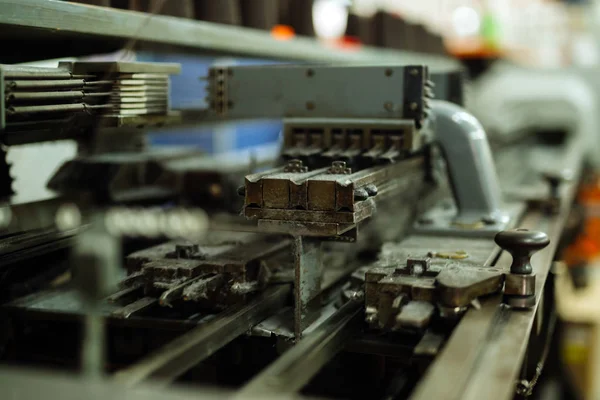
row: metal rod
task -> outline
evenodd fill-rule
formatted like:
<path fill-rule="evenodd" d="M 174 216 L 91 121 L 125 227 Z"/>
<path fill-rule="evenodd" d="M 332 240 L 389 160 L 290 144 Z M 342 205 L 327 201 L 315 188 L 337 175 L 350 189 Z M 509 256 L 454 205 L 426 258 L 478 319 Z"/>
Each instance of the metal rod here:
<path fill-rule="evenodd" d="M 221 314 L 215 319 L 192 330 L 151 354 L 140 362 L 115 374 L 115 380 L 120 383 L 131 386 L 151 379 L 153 384 L 160 383 L 167 384 L 178 377 L 257 324 L 284 306 L 287 298 L 291 291 L 290 284 L 270 287 L 246 304 L 231 308 Z"/>
<path fill-rule="evenodd" d="M 104 325 L 104 318 L 97 309 L 90 309 L 85 316 L 85 333 L 82 345 L 82 371 L 85 377 L 92 379 L 99 379 L 104 373 L 105 348 Z"/>
<path fill-rule="evenodd" d="M 360 332 L 362 320 L 362 301 L 357 301 L 363 297 L 359 296 L 348 302 L 314 331 L 307 335 L 293 347 L 284 354 L 238 392 L 236 398 L 259 398 L 266 395 L 292 393 L 298 391 L 310 381 L 320 370 L 323 366 L 335 356 L 354 335 Z"/>

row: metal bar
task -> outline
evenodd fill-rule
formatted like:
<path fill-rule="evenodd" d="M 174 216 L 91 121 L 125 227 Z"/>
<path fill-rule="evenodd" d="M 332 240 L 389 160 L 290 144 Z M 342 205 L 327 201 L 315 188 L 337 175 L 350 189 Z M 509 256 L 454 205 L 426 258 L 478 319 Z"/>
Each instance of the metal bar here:
<path fill-rule="evenodd" d="M 236 398 L 263 398 L 261 396 L 290 394 L 299 390 L 311 380 L 329 360 L 333 358 L 345 345 L 350 338 L 360 332 L 362 320 L 362 301 L 350 300 L 320 326 L 284 354 L 238 392 Z"/>
<path fill-rule="evenodd" d="M 147 380 L 152 380 L 152 383 L 168 383 L 208 357 L 233 340 L 281 308 L 285 303 L 291 289 L 290 285 L 282 285 L 269 288 L 245 305 L 233 307 L 219 315 L 216 319 L 200 326 L 181 336 L 136 364 L 115 374 L 115 380 L 122 384 L 129 385 L 135 385 Z"/>
<path fill-rule="evenodd" d="M 320 307 L 320 303 L 317 297 L 321 290 L 322 267 L 321 256 L 321 239 L 298 236 L 294 238 L 294 248 L 293 246 L 295 271 L 294 284 L 295 303 L 294 308 L 294 331 L 296 339 L 300 339 L 304 330 L 318 317 L 318 311 Z"/>
<path fill-rule="evenodd" d="M 418 53 L 381 50 L 366 47 L 359 51 L 350 51 L 338 50 L 315 40 L 300 38 L 284 41 L 274 39 L 269 33 L 257 30 L 164 16 L 154 16 L 144 13 L 90 6 L 59 1 L 33 0 L 0 0 L 0 24 L 10 27 L 40 28 L 39 37 L 43 39 L 48 33 L 73 34 L 74 38 L 90 35 L 99 38 L 107 38 L 137 39 L 141 42 L 168 44 L 206 51 L 207 50 L 259 57 L 320 62 L 325 61 L 333 61 L 353 63 L 372 62 L 384 64 L 388 63 L 425 64 L 433 66 L 457 68 L 460 63 L 449 58 Z M 32 28 L 32 34 L 38 33 Z"/>

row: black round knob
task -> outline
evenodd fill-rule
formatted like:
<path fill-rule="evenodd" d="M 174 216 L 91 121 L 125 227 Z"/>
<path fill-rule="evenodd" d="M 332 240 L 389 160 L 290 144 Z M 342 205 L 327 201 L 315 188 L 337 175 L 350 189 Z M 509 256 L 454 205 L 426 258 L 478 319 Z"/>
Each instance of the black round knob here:
<path fill-rule="evenodd" d="M 495 242 L 503 249 L 507 251 L 512 255 L 513 259 L 510 272 L 514 274 L 532 274 L 531 258 L 536 252 L 546 247 L 551 242 L 545 233 L 537 231 L 530 231 L 526 229 L 516 229 L 514 230 L 508 230 L 500 232 L 495 236 Z"/>

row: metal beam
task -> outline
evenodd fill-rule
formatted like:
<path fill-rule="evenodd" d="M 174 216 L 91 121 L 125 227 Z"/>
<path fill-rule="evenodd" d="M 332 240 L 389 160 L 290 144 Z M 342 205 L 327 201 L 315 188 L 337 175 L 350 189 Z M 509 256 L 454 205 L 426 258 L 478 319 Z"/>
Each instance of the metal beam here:
<path fill-rule="evenodd" d="M 155 384 L 168 383 L 181 375 L 263 320 L 283 307 L 291 291 L 290 285 L 282 285 L 269 288 L 246 304 L 231 308 L 218 315 L 215 319 L 192 330 L 152 353 L 138 363 L 115 374 L 115 380 L 121 384 L 131 386 L 150 380 Z"/>
<path fill-rule="evenodd" d="M 128 40 L 135 39 L 142 43 L 164 44 L 198 50 L 199 53 L 215 52 L 262 58 L 320 62 L 395 64 L 426 64 L 431 67 L 454 68 L 459 66 L 458 62 L 446 57 L 409 52 L 383 50 L 365 47 L 359 50 L 352 51 L 336 49 L 309 38 L 298 38 L 284 41 L 276 40 L 268 33 L 262 31 L 174 17 L 151 15 L 144 13 L 58 1 L 38 0 L 0 0 L 0 27 L 4 41 L 10 41 L 15 38 L 10 29 L 16 28 L 27 29 L 28 36 L 42 40 L 67 35 L 74 40 L 87 40 L 81 35 L 87 35 L 87 38 Z"/>

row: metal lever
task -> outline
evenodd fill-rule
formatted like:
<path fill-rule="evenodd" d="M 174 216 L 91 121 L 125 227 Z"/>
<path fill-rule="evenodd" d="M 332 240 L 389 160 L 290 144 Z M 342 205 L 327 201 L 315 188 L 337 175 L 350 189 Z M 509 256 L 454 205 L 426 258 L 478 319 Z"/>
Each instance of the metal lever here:
<path fill-rule="evenodd" d="M 536 231 L 530 231 L 526 229 L 518 229 L 512 230 L 502 231 L 495 236 L 495 242 L 504 250 L 508 251 L 513 256 L 513 261 L 511 265 L 510 272 L 505 278 L 504 302 L 514 308 L 528 308 L 535 305 L 535 276 L 531 262 L 531 258 L 535 253 L 544 248 L 550 243 L 548 236 L 545 233 Z"/>

